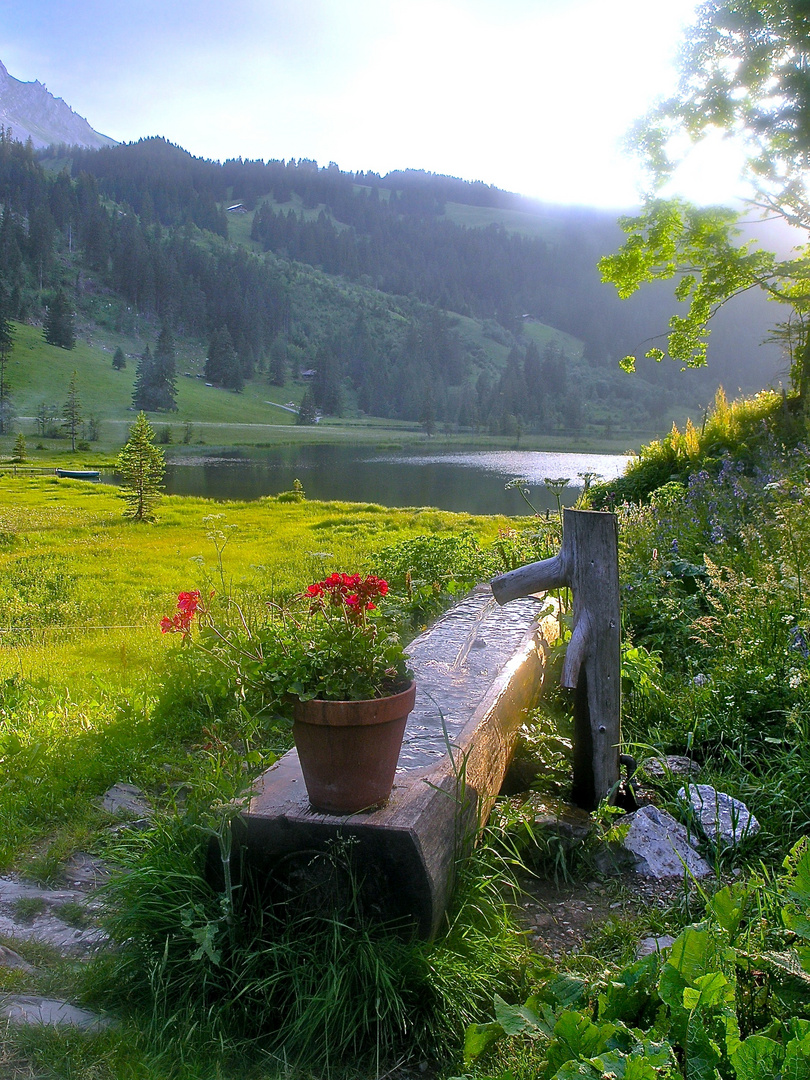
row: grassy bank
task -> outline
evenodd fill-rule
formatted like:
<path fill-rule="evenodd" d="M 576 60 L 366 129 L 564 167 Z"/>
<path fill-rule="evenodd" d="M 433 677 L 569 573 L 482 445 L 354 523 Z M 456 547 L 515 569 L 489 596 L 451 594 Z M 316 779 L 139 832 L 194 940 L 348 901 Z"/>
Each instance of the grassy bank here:
<path fill-rule="evenodd" d="M 49 477 L 0 476 L 0 680 L 6 705 L 12 701 L 14 755 L 18 764 L 30 759 L 32 799 L 45 775 L 61 771 L 54 763 L 64 755 L 77 763 L 69 805 L 61 807 L 52 789 L 45 817 L 20 798 L 20 788 L 6 801 L 2 846 L 4 862 L 36 838 L 44 843 L 50 830 L 76 820 L 76 802 L 88 802 L 117 779 L 153 779 L 158 765 L 145 746 L 138 766 L 131 757 L 121 774 L 120 739 L 142 742 L 137 725 L 150 732 L 151 704 L 161 685 L 161 661 L 170 645 L 157 630 L 160 618 L 173 609 L 178 591 L 192 589 L 231 595 L 252 606 L 293 593 L 334 570 L 371 570 L 378 567 L 381 550 L 421 535 L 470 536 L 488 546 L 508 519 L 478 518 L 426 509 L 389 510 L 376 505 L 283 501 L 283 496 L 246 503 L 211 503 L 201 499 L 164 498 L 153 523 L 134 524 L 122 518 L 123 503 L 109 487 Z M 72 748 L 92 742 L 107 763 L 80 780 L 83 754 Z M 177 745 L 161 752 L 182 758 L 185 751 Z M 109 735 L 112 749 L 103 749 Z"/>

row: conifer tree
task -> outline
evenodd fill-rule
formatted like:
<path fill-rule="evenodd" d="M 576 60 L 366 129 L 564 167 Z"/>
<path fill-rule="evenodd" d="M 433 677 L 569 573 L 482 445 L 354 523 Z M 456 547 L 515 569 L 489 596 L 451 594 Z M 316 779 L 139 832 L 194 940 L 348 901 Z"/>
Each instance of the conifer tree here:
<path fill-rule="evenodd" d="M 315 402 L 311 389 L 308 387 L 303 396 L 296 418 L 296 425 L 311 425 L 315 423 L 317 418 Z"/>
<path fill-rule="evenodd" d="M 81 404 L 78 392 L 77 381 L 77 373 L 74 369 L 70 381 L 67 398 L 63 407 L 62 425 L 71 440 L 71 450 L 76 451 L 76 439 L 83 419 L 81 411 Z"/>
<path fill-rule="evenodd" d="M 159 336 L 154 353 L 153 378 L 153 396 L 157 403 L 156 408 L 167 411 L 177 411 L 176 398 L 176 357 L 174 341 L 168 326 L 164 325 Z"/>
<path fill-rule="evenodd" d="M 131 430 L 129 438 L 117 457 L 117 468 L 122 478 L 122 496 L 126 502 L 125 516 L 140 521 L 150 518 L 152 510 L 161 498 L 162 482 L 165 470 L 165 457 L 163 451 L 154 444 L 155 434 L 145 414 L 141 410 Z"/>
<path fill-rule="evenodd" d="M 154 360 L 149 346 L 148 345 L 138 361 L 132 397 L 132 403 L 135 408 L 146 411 L 155 411 L 158 407 L 154 387 Z"/>
<path fill-rule="evenodd" d="M 126 360 L 125 355 L 120 346 L 116 348 L 112 361 L 112 367 L 116 370 L 122 370 L 126 368 Z"/>
<path fill-rule="evenodd" d="M 287 376 L 287 349 L 286 342 L 281 335 L 276 335 L 271 345 L 268 369 L 268 379 L 272 385 L 284 387 Z"/>
<path fill-rule="evenodd" d="M 10 386 L 7 373 L 7 367 L 14 338 L 14 331 L 7 316 L 8 304 L 5 288 L 0 287 L 0 435 L 10 433 L 13 416 L 13 409 L 10 394 Z"/>
<path fill-rule="evenodd" d="M 27 449 L 25 437 L 21 432 L 15 441 L 12 451 L 11 457 L 11 461 L 16 464 L 25 462 L 27 459 Z"/>
<path fill-rule="evenodd" d="M 229 332 L 227 327 L 221 327 L 214 331 L 211 336 L 205 367 L 205 377 L 208 381 L 234 390 L 238 392 L 243 389 L 244 381 L 240 364 Z"/>
<path fill-rule="evenodd" d="M 69 350 L 73 350 L 75 343 L 74 318 L 72 308 L 64 291 L 59 289 L 49 306 L 44 325 L 44 338 L 49 344 Z"/>

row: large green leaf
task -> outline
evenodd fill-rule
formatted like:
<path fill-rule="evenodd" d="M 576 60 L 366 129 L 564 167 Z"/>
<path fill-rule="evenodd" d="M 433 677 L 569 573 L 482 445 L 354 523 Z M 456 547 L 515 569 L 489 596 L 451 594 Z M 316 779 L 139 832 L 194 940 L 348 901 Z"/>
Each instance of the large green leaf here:
<path fill-rule="evenodd" d="M 691 1014 L 687 1026 L 685 1053 L 685 1072 L 686 1080 L 715 1080 L 717 1073 L 717 1066 L 722 1059 L 722 1055 L 716 1043 L 710 1036 L 701 1013 L 697 1011 Z"/>
<path fill-rule="evenodd" d="M 523 1006 L 510 1005 L 496 993 L 494 1000 L 496 1020 L 506 1035 L 517 1035 L 528 1030 L 534 1032 L 543 1029 L 542 1020 L 534 1010 L 527 1004 Z"/>
<path fill-rule="evenodd" d="M 500 1024 L 493 1022 L 485 1024 L 473 1024 L 468 1026 L 465 1033 L 464 1048 L 464 1059 L 466 1065 L 473 1062 L 500 1038 L 504 1035 L 504 1031 Z"/>
<path fill-rule="evenodd" d="M 743 1041 L 731 1057 L 737 1076 L 737 1080 L 780 1080 L 782 1073 L 782 1065 L 785 1055 L 785 1050 L 778 1042 L 761 1035 L 751 1035 Z"/>
<path fill-rule="evenodd" d="M 582 1013 L 566 1010 L 560 1015 L 554 1028 L 554 1039 L 549 1048 L 548 1057 L 549 1071 L 558 1069 L 567 1062 L 591 1058 L 606 1048 L 616 1029 L 613 1024 L 596 1025 Z"/>
<path fill-rule="evenodd" d="M 598 1015 L 601 1020 L 622 1020 L 628 1022 L 634 1021 L 643 1007 L 649 1002 L 656 985 L 661 961 L 658 954 L 654 953 L 639 960 L 625 968 L 609 983 L 604 992 L 599 995 L 598 1006 Z"/>
<path fill-rule="evenodd" d="M 719 925 L 728 932 L 732 938 L 736 935 L 750 894 L 747 886 L 735 883 L 718 891 L 708 902 L 707 908 L 714 916 Z"/>

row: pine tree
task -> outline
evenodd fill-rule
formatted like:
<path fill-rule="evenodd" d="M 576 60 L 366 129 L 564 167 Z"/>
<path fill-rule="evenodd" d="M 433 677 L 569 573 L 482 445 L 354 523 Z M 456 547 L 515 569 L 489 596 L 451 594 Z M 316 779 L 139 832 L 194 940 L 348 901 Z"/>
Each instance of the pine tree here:
<path fill-rule="evenodd" d="M 268 369 L 268 379 L 272 385 L 284 387 L 287 376 L 287 351 L 286 340 L 280 335 L 276 335 L 271 345 Z"/>
<path fill-rule="evenodd" d="M 74 318 L 72 308 L 64 291 L 59 289 L 48 308 L 48 312 L 44 324 L 44 335 L 46 343 L 69 350 L 73 350 L 75 343 Z"/>
<path fill-rule="evenodd" d="M 4 288 L 0 286 L 0 435 L 10 434 L 13 415 L 13 408 L 10 396 L 10 386 L 7 373 L 7 367 L 14 338 L 14 333 L 11 323 L 7 317 L 8 307 L 7 295 Z"/>
<path fill-rule="evenodd" d="M 238 392 L 243 389 L 244 381 L 241 368 L 229 331 L 225 326 L 214 331 L 211 336 L 204 372 L 206 380 L 221 386 L 233 389 Z"/>
<path fill-rule="evenodd" d="M 296 425 L 311 425 L 316 423 L 317 416 L 314 398 L 310 388 L 306 389 L 296 417 Z"/>
<path fill-rule="evenodd" d="M 63 407 L 62 425 L 71 439 L 71 450 L 75 452 L 77 435 L 82 423 L 81 404 L 78 392 L 77 381 L 77 372 L 74 370 L 70 381 L 67 398 Z"/>
<path fill-rule="evenodd" d="M 16 464 L 25 462 L 27 459 L 27 449 L 25 437 L 21 432 L 15 441 L 12 451 L 11 458 L 12 463 Z"/>
<path fill-rule="evenodd" d="M 154 387 L 154 360 L 148 344 L 145 350 L 139 359 L 133 388 L 132 401 L 134 408 L 146 411 L 155 411 L 158 407 Z"/>
<path fill-rule="evenodd" d="M 126 360 L 125 355 L 120 346 L 116 348 L 112 361 L 112 367 L 116 370 L 122 370 L 126 368 Z"/>
<path fill-rule="evenodd" d="M 177 411 L 176 398 L 176 357 L 174 341 L 171 333 L 168 327 L 164 325 L 159 336 L 154 353 L 153 378 L 153 396 L 157 403 L 156 408 L 167 411 Z"/>
<path fill-rule="evenodd" d="M 151 517 L 151 511 L 161 498 L 162 484 L 165 468 L 164 452 L 154 444 L 155 434 L 149 423 L 145 413 L 141 410 L 131 430 L 129 439 L 118 455 L 117 468 L 122 478 L 122 496 L 126 502 L 125 516 L 141 521 Z"/>

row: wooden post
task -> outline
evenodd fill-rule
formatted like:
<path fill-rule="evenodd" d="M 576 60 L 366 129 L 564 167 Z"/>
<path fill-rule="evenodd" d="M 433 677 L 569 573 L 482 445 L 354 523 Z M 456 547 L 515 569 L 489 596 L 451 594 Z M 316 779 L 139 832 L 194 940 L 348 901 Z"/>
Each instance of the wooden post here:
<path fill-rule="evenodd" d="M 564 511 L 563 542 L 558 556 L 530 564 L 495 578 L 491 583 L 493 594 L 500 604 L 538 592 L 569 586 L 573 594 L 573 625 L 561 676 L 561 686 L 574 690 L 574 771 L 572 797 L 579 806 L 591 810 L 614 790 L 619 778 L 621 668 L 617 522 L 614 514 L 568 509 Z"/>

